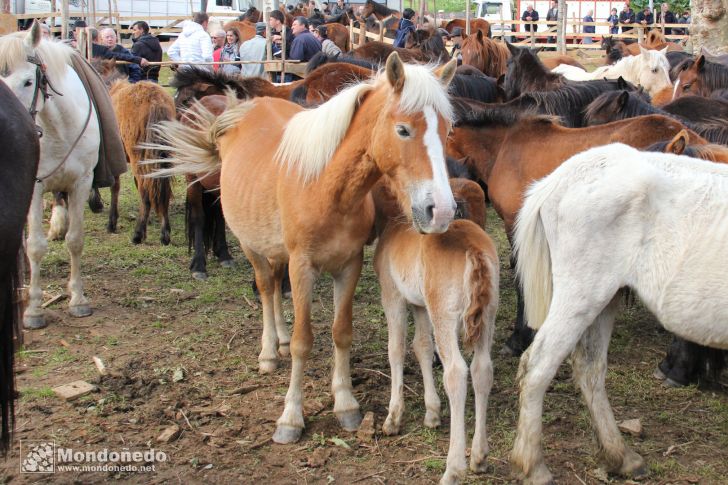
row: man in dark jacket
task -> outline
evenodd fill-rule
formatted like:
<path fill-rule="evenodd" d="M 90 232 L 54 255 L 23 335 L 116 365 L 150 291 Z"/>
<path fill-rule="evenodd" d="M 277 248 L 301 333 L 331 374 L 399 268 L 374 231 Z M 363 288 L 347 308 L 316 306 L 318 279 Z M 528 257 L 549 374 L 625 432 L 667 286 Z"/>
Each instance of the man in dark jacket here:
<path fill-rule="evenodd" d="M 661 3 L 661 11 L 657 12 L 656 19 L 656 23 L 662 24 L 664 18 L 664 24 L 672 24 L 677 23 L 674 14 L 669 9 L 669 5 L 666 3 Z M 664 33 L 667 35 L 671 35 L 673 30 L 669 27 L 665 27 Z"/>
<path fill-rule="evenodd" d="M 649 6 L 646 6 L 643 11 L 638 13 L 636 17 L 636 23 L 646 27 L 651 26 L 654 22 L 654 17 L 651 11 Z"/>
<path fill-rule="evenodd" d="M 534 9 L 532 5 L 528 5 L 526 9 L 523 13 L 521 20 L 523 21 L 534 22 L 539 20 L 539 16 L 538 12 Z M 530 32 L 533 30 L 534 32 L 538 30 L 538 26 L 534 24 L 525 24 L 525 31 Z"/>
<path fill-rule="evenodd" d="M 161 62 L 163 57 L 162 48 L 158 39 L 150 34 L 150 29 L 148 23 L 140 20 L 131 25 L 133 43 L 131 52 L 135 55 L 145 59 L 150 62 Z M 151 81 L 157 83 L 158 81 L 160 66 L 149 66 L 143 69 L 142 75 L 142 79 Z"/>
<path fill-rule="evenodd" d="M 415 24 L 411 21 L 415 14 L 414 10 L 410 8 L 406 8 L 402 13 L 402 17 L 400 20 L 393 45 L 396 48 L 404 48 L 408 32 L 415 32 Z"/>
<path fill-rule="evenodd" d="M 622 24 L 622 33 L 625 33 L 633 29 L 632 25 L 635 23 L 635 15 L 633 11 L 629 6 L 629 3 L 625 3 L 623 9 L 619 15 L 619 23 Z"/>
<path fill-rule="evenodd" d="M 291 29 L 294 36 L 290 51 L 290 59 L 299 60 L 302 62 L 307 62 L 317 53 L 321 51 L 321 44 L 309 30 L 309 24 L 307 18 L 300 16 L 294 19 Z"/>

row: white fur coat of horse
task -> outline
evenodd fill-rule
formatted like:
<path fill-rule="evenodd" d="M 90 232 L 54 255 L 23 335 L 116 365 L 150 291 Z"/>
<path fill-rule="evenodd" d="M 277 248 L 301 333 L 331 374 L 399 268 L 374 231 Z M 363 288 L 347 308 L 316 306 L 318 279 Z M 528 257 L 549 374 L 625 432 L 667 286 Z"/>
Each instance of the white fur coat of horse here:
<path fill-rule="evenodd" d="M 93 180 L 93 170 L 98 160 L 100 136 L 96 113 L 79 77 L 70 65 L 71 47 L 61 43 L 42 39 L 40 27 L 37 21 L 29 31 L 0 37 L 0 78 L 10 87 L 26 108 L 30 110 L 35 93 L 37 114 L 36 122 L 43 132 L 40 142 L 41 152 L 36 185 L 28 217 L 28 234 L 27 247 L 31 270 L 31 278 L 28 304 L 23 318 L 27 328 L 39 328 L 45 326 L 41 306 L 40 263 L 49 248 L 42 226 L 43 210 L 43 193 L 50 191 L 67 192 L 69 196 L 69 223 L 66 242 L 70 255 L 71 271 L 68 286 L 70 295 L 69 310 L 72 315 L 79 317 L 91 314 L 91 309 L 84 294 L 80 270 L 80 260 L 83 247 L 83 212 Z M 38 74 L 43 71 L 49 81 L 47 100 L 37 88 Z M 41 64 L 36 66 L 31 60 Z"/>
<path fill-rule="evenodd" d="M 703 345 L 728 349 L 728 225 L 728 166 L 670 154 L 641 152 L 619 143 L 588 150 L 566 161 L 550 175 L 533 185 L 527 195 L 515 229 L 515 248 L 518 253 L 518 273 L 523 283 L 528 323 L 539 330 L 532 345 L 522 357 L 519 373 L 521 390 L 519 424 L 512 459 L 528 483 L 546 483 L 552 478 L 543 460 L 541 445 L 541 415 L 544 393 L 562 361 L 571 353 L 575 376 L 589 409 L 609 470 L 626 475 L 642 475 L 645 470 L 642 458 L 626 447 L 619 432 L 605 390 L 607 354 L 620 288 L 630 287 L 670 332 Z"/>
<path fill-rule="evenodd" d="M 602 79 L 616 79 L 620 77 L 635 85 L 641 85 L 652 96 L 662 89 L 671 85 L 669 74 L 669 63 L 666 57 L 667 48 L 660 51 L 641 48 L 641 54 L 634 56 L 626 56 L 613 65 L 599 67 L 594 72 L 588 72 L 578 67 L 564 64 L 554 67 L 552 72 L 562 75 L 571 81 L 584 81 Z"/>

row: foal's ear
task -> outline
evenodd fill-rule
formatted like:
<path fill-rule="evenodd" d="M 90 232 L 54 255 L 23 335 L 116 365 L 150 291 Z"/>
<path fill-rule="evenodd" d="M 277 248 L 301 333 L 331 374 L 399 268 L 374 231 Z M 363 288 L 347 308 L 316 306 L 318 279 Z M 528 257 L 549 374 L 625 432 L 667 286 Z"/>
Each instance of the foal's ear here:
<path fill-rule="evenodd" d="M 388 56 L 386 63 L 386 73 L 388 81 L 393 88 L 395 92 L 401 92 L 404 86 L 405 78 L 404 66 L 398 53 L 395 51 Z"/>
<path fill-rule="evenodd" d="M 520 51 L 521 50 L 517 47 L 508 42 L 506 42 L 506 45 L 509 51 L 512 56 L 516 56 Z"/>
<path fill-rule="evenodd" d="M 626 80 L 621 76 L 620 75 L 617 79 L 617 85 L 618 89 L 622 90 L 626 90 L 630 88 L 629 87 Z"/>
<path fill-rule="evenodd" d="M 702 54 L 696 59 L 695 64 L 696 66 L 698 71 L 702 70 L 704 68 L 705 62 L 705 56 Z"/>
<path fill-rule="evenodd" d="M 666 153 L 673 153 L 677 155 L 683 154 L 687 146 L 688 142 L 689 135 L 685 129 L 683 129 L 669 142 L 665 150 Z"/>
<path fill-rule="evenodd" d="M 42 36 L 42 32 L 39 21 L 35 20 L 25 39 L 26 46 L 34 49 L 40 43 Z"/>
<path fill-rule="evenodd" d="M 436 70 L 435 73 L 440 79 L 443 85 L 447 87 L 453 79 L 456 72 L 457 66 L 457 59 L 451 59 L 448 63 L 441 67 Z"/>

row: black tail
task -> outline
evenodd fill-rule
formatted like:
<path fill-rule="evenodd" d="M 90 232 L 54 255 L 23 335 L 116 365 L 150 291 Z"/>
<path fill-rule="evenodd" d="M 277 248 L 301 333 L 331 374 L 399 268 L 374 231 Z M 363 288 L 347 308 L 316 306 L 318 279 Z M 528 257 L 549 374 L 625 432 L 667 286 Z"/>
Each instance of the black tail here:
<path fill-rule="evenodd" d="M 20 318 L 20 307 L 16 299 L 16 291 L 20 277 L 17 270 L 19 266 L 17 262 L 11 267 L 8 277 L 3 278 L 0 282 L 0 337 L 0 412 L 1 416 L 0 437 L 0 454 L 5 454 L 10 444 L 10 440 L 14 422 L 14 407 L 15 393 L 14 370 L 14 332 Z M 21 252 L 17 258 L 23 257 Z"/>

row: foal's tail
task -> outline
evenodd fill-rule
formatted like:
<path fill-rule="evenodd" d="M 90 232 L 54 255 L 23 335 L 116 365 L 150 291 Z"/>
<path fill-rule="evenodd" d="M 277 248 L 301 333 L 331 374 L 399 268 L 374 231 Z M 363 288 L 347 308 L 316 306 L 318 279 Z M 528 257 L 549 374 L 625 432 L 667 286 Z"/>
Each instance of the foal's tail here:
<path fill-rule="evenodd" d="M 159 142 L 141 145 L 146 149 L 158 150 L 167 154 L 167 159 L 147 160 L 143 164 L 167 163 L 168 167 L 155 170 L 150 177 L 167 177 L 180 174 L 193 174 L 197 176 L 196 180 L 201 180 L 208 176 L 216 173 L 220 170 L 221 162 L 217 141 L 226 131 L 236 125 L 250 108 L 250 104 L 229 97 L 228 107 L 224 112 L 217 116 L 197 101 L 183 113 L 185 123 L 175 120 L 161 122 L 153 128 L 154 136 Z"/>
<path fill-rule="evenodd" d="M 468 299 L 463 317 L 463 347 L 470 352 L 481 337 L 483 332 L 489 332 L 492 336 L 494 329 L 494 320 L 497 309 L 499 280 L 499 268 L 497 257 L 493 258 L 489 253 L 480 248 L 474 248 L 467 251 L 466 255 L 465 286 L 470 291 L 465 294 Z"/>
<path fill-rule="evenodd" d="M 530 328 L 537 329 L 542 325 L 548 313 L 553 292 L 550 248 L 547 240 L 541 215 L 541 209 L 544 203 L 552 194 L 558 185 L 558 180 L 554 177 L 549 177 L 535 183 L 530 187 L 525 196 L 523 205 L 519 212 L 515 226 L 513 250 L 516 255 L 516 268 L 523 292 L 526 318 Z"/>

